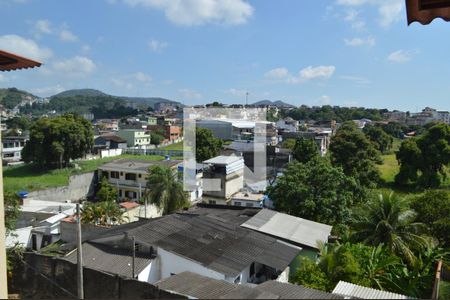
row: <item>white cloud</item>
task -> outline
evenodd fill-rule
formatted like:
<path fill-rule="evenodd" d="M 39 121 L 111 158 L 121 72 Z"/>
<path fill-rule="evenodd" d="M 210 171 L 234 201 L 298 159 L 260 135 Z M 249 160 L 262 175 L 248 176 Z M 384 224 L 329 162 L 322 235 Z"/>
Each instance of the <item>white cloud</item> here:
<path fill-rule="evenodd" d="M 166 18 L 170 21 L 178 25 L 187 26 L 195 26 L 210 23 L 233 25 L 237 25 L 245 23 L 253 15 L 254 9 L 250 4 L 243 0 L 156 0 L 123 0 L 123 2 L 131 6 L 142 6 L 157 9 L 164 11 Z"/>
<path fill-rule="evenodd" d="M 418 54 L 420 52 L 417 50 L 411 50 L 407 51 L 403 50 L 400 50 L 390 53 L 387 59 L 392 62 L 399 63 L 404 63 L 408 62 L 412 59 L 414 55 Z"/>
<path fill-rule="evenodd" d="M 34 35 L 37 39 L 38 38 L 42 35 L 47 34 L 52 34 L 53 32 L 53 30 L 51 24 L 49 20 L 37 20 L 34 24 L 33 29 Z"/>
<path fill-rule="evenodd" d="M 289 76 L 290 76 L 289 72 L 287 68 L 275 68 L 265 73 L 264 76 L 269 79 L 283 79 L 288 77 Z"/>
<path fill-rule="evenodd" d="M 0 82 L 7 82 L 8 80 L 6 76 L 0 73 Z"/>
<path fill-rule="evenodd" d="M 148 76 L 150 75 L 145 74 L 142 72 L 139 72 L 132 74 L 132 77 L 136 80 L 144 83 L 148 83 L 152 81 L 152 77 Z"/>
<path fill-rule="evenodd" d="M 190 89 L 180 89 L 178 92 L 180 93 L 181 97 L 187 100 L 199 100 L 203 98 L 203 96 L 200 92 Z"/>
<path fill-rule="evenodd" d="M 32 93 L 37 95 L 48 96 L 57 94 L 66 90 L 64 87 L 58 84 L 58 85 L 46 87 L 39 88 L 35 88 L 30 90 L 31 92 Z"/>
<path fill-rule="evenodd" d="M 367 85 L 371 83 L 372 82 L 368 79 L 363 77 L 355 76 L 351 76 L 343 75 L 345 76 L 340 76 L 339 78 L 344 80 L 351 81 L 359 85 Z"/>
<path fill-rule="evenodd" d="M 377 22 L 383 27 L 389 27 L 392 23 L 396 22 L 402 18 L 403 14 L 404 4 L 404 0 L 336 0 L 338 5 L 354 7 L 358 6 L 369 5 L 377 7 L 379 17 Z"/>
<path fill-rule="evenodd" d="M 351 9 L 347 10 L 344 17 L 344 21 L 350 23 L 352 28 L 358 31 L 362 31 L 366 29 L 366 23 L 362 18 L 360 15 L 360 12 L 354 9 Z"/>
<path fill-rule="evenodd" d="M 247 92 L 246 90 L 242 90 L 233 88 L 231 88 L 223 92 L 226 94 L 237 97 L 242 97 L 246 96 Z"/>
<path fill-rule="evenodd" d="M 334 73 L 337 67 L 333 66 L 321 66 L 315 67 L 309 66 L 301 70 L 300 70 L 297 76 L 291 74 L 287 68 L 282 67 L 273 69 L 269 71 L 264 74 L 265 78 L 270 79 L 276 81 L 282 81 L 293 84 L 297 84 L 306 82 L 311 80 L 322 79 L 327 79 L 331 77 Z"/>
<path fill-rule="evenodd" d="M 300 74 L 300 78 L 302 78 L 308 80 L 320 78 L 325 78 L 323 79 L 329 78 L 334 74 L 336 67 L 334 66 L 321 66 L 315 67 L 309 66 L 309 67 L 302 69 L 299 74 Z"/>
<path fill-rule="evenodd" d="M 80 75 L 87 74 L 91 73 L 95 71 L 96 67 L 95 63 L 90 59 L 86 57 L 82 56 L 76 56 L 72 58 L 56 61 L 52 66 L 54 70 L 63 74 L 68 75 Z"/>
<path fill-rule="evenodd" d="M 51 49 L 39 46 L 34 40 L 24 38 L 20 36 L 16 35 L 4 35 L 0 37 L 0 49 L 2 49 L 25 57 L 43 62 L 53 56 Z"/>
<path fill-rule="evenodd" d="M 344 39 L 345 44 L 348 46 L 356 47 L 360 46 L 364 46 L 373 47 L 376 43 L 375 38 L 371 37 L 366 37 L 368 38 L 358 38 L 348 39 Z"/>
<path fill-rule="evenodd" d="M 331 97 L 327 95 L 322 95 L 319 100 L 320 104 L 325 105 L 329 105 L 331 102 Z"/>
<path fill-rule="evenodd" d="M 79 40 L 79 38 L 74 34 L 70 31 L 66 29 L 64 29 L 60 31 L 59 36 L 61 41 L 68 42 L 75 42 Z"/>
<path fill-rule="evenodd" d="M 142 85 L 147 86 L 153 81 L 152 77 L 142 72 L 137 72 L 135 73 L 129 74 L 121 76 L 114 78 L 111 79 L 111 82 L 116 86 L 120 88 L 124 88 L 130 90 L 134 89 L 137 85 Z"/>
<path fill-rule="evenodd" d="M 81 51 L 82 53 L 86 53 L 90 52 L 91 48 L 88 44 L 86 44 L 81 47 Z"/>
<path fill-rule="evenodd" d="M 162 52 L 166 47 L 167 49 L 168 43 L 163 41 L 159 41 L 155 39 L 152 39 L 148 44 L 149 47 L 153 52 L 162 53 Z"/>

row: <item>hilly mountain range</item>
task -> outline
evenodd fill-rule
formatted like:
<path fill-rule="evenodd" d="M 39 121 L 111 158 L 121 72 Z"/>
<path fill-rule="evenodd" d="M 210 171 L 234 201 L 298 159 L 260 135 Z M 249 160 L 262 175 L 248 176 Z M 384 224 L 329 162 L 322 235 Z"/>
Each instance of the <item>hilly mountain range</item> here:
<path fill-rule="evenodd" d="M 112 97 L 116 98 L 121 99 L 131 104 L 141 105 L 149 107 L 154 108 L 156 104 L 164 103 L 168 103 L 180 106 L 184 106 L 180 103 L 169 99 L 158 97 L 136 97 L 116 96 L 110 95 L 98 90 L 94 89 L 71 89 L 73 90 L 68 90 L 57 94 L 52 96 L 51 98 L 60 98 L 80 96 L 87 97 Z"/>
<path fill-rule="evenodd" d="M 251 105 L 255 105 L 257 106 L 262 105 L 271 105 L 279 107 L 288 107 L 295 108 L 296 106 L 289 104 L 280 100 L 275 101 L 267 100 L 262 100 L 257 102 L 256 102 Z"/>

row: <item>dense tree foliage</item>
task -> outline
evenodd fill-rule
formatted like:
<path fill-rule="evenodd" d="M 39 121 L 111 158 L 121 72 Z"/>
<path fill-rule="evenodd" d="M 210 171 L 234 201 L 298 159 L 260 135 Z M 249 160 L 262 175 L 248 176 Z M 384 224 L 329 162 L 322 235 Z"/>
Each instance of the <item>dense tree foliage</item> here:
<path fill-rule="evenodd" d="M 74 113 L 78 114 L 93 113 L 96 118 L 119 118 L 138 114 L 138 110 L 131 108 L 125 100 L 117 97 L 99 95 L 97 96 L 82 96 L 60 97 L 52 97 L 48 103 L 34 103 L 21 108 L 21 112 L 26 114 L 29 113 L 33 113 L 33 115 L 42 115 L 54 110 L 58 113 Z"/>
<path fill-rule="evenodd" d="M 298 140 L 297 138 L 293 151 L 293 156 L 295 160 L 302 163 L 306 163 L 312 160 L 314 160 L 320 157 L 319 149 L 314 139 L 306 139 L 302 137 L 301 136 Z"/>
<path fill-rule="evenodd" d="M 432 236 L 439 240 L 440 244 L 446 247 L 450 247 L 450 192 L 442 190 L 430 190 L 412 200 L 412 207 L 417 213 L 417 220 L 427 225 Z"/>
<path fill-rule="evenodd" d="M 208 129 L 196 127 L 196 159 L 198 162 L 202 162 L 218 155 L 219 155 L 221 149 L 223 145 L 223 141 L 220 139 L 214 137 L 212 131 Z"/>
<path fill-rule="evenodd" d="M 413 267 L 409 267 L 403 263 L 402 259 L 394 254 L 387 248 L 382 245 L 376 246 L 369 246 L 361 243 L 353 244 L 347 242 L 342 244 L 338 243 L 325 245 L 322 249 L 318 264 L 306 258 L 302 260 L 300 267 L 291 279 L 292 282 L 308 287 L 331 292 L 337 283 L 342 280 L 363 286 L 404 294 L 413 297 L 426 299 L 431 297 L 431 292 L 433 284 L 435 267 L 438 260 L 448 261 L 449 253 L 438 248 L 428 247 L 418 258 L 418 263 Z"/>
<path fill-rule="evenodd" d="M 124 223 L 128 217 L 124 216 L 124 212 L 116 201 L 112 200 L 96 202 L 85 202 L 81 211 L 81 219 L 82 223 L 89 224 L 105 226 L 116 225 Z"/>
<path fill-rule="evenodd" d="M 157 133 L 152 133 L 154 132 L 150 133 L 151 137 L 151 144 L 154 145 L 159 145 L 164 141 L 165 137 Z"/>
<path fill-rule="evenodd" d="M 415 262 L 416 258 L 415 251 L 424 249 L 430 238 L 424 235 L 425 229 L 424 224 L 416 221 L 417 214 L 410 208 L 406 199 L 400 197 L 393 193 L 383 193 L 374 198 L 368 203 L 355 210 L 351 224 L 353 230 L 352 241 L 363 242 L 370 245 L 377 246 L 383 244 L 387 246 L 391 251 L 401 257 L 412 266 Z"/>
<path fill-rule="evenodd" d="M 282 147 L 288 149 L 293 150 L 295 146 L 297 141 L 295 140 L 297 139 L 289 138 L 287 139 L 282 142 Z"/>
<path fill-rule="evenodd" d="M 68 166 L 71 160 L 81 158 L 87 154 L 92 149 L 93 143 L 93 132 L 91 123 L 79 116 L 69 114 L 53 118 L 42 118 L 32 124 L 30 131 L 30 139 L 27 143 L 22 152 L 22 156 L 25 162 L 33 162 L 42 167 L 51 168 L 60 168 Z"/>
<path fill-rule="evenodd" d="M 9 233 L 7 232 L 14 230 L 16 226 L 16 222 L 20 215 L 20 200 L 19 196 L 13 193 L 9 192 L 5 192 L 4 195 L 4 207 L 5 219 L 4 219 L 6 231 L 7 235 Z"/>
<path fill-rule="evenodd" d="M 12 118 L 6 120 L 5 123 L 7 125 L 8 129 L 14 129 L 27 130 L 29 129 L 31 125 L 31 121 L 28 117 L 24 116 L 16 116 Z"/>
<path fill-rule="evenodd" d="M 174 174 L 170 168 L 158 166 L 152 166 L 149 170 L 149 174 L 145 192 L 145 196 L 150 202 L 158 207 L 162 212 L 165 215 L 172 213 L 184 207 L 188 206 L 187 194 L 184 192 L 182 184 L 177 181 Z"/>
<path fill-rule="evenodd" d="M 387 134 L 381 127 L 368 125 L 367 127 L 366 125 L 363 131 L 367 137 L 374 145 L 376 149 L 382 153 L 386 153 L 390 150 L 391 150 L 393 142 L 393 137 Z"/>
<path fill-rule="evenodd" d="M 426 188 L 433 187 L 438 187 L 446 178 L 447 174 L 445 169 L 450 163 L 450 125 L 440 123 L 431 127 L 424 133 L 418 137 L 403 142 L 397 154 L 397 159 L 400 165 L 400 171 L 396 178 L 396 182 L 400 184 L 416 183 Z"/>
<path fill-rule="evenodd" d="M 334 224 L 341 222 L 345 222 L 349 216 L 349 207 L 353 204 L 354 192 L 356 186 L 355 181 L 351 178 L 346 176 L 340 168 L 333 167 L 328 160 L 320 158 L 321 159 L 315 159 L 304 164 L 296 162 L 289 164 L 283 175 L 277 178 L 276 185 L 268 187 L 268 194 L 270 199 L 274 201 L 275 207 L 278 210 L 296 216 L 323 223 Z"/>
<path fill-rule="evenodd" d="M 118 193 L 116 188 L 115 188 L 109 183 L 107 178 L 106 177 L 102 177 L 100 181 L 96 195 L 99 201 L 103 202 L 104 201 L 116 201 L 118 197 Z"/>
<path fill-rule="evenodd" d="M 347 176 L 351 176 L 356 179 L 358 184 L 363 188 L 374 188 L 379 180 L 379 172 L 376 166 L 377 163 L 381 163 L 380 155 L 373 145 L 360 129 L 359 130 L 353 122 L 346 122 L 338 129 L 336 135 L 332 138 L 330 146 L 331 157 L 333 165 L 342 167 L 344 172 Z"/>
<path fill-rule="evenodd" d="M 316 106 L 310 107 L 303 105 L 298 108 L 293 109 L 288 111 L 284 111 L 283 114 L 285 117 L 289 116 L 296 120 L 303 120 L 326 121 L 336 120 L 337 122 L 341 122 L 365 118 L 372 120 L 381 120 L 383 113 L 389 111 L 386 109 L 380 109 L 354 108 L 325 105 L 320 107 Z"/>

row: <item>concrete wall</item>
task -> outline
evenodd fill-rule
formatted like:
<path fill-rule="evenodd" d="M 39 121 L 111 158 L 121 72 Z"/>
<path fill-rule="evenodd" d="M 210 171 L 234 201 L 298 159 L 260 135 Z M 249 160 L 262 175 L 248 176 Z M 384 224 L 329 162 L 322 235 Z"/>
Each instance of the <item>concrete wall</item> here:
<path fill-rule="evenodd" d="M 49 201 L 60 202 L 64 202 L 68 200 L 72 201 L 76 201 L 84 199 L 89 196 L 93 195 L 95 191 L 95 186 L 96 176 L 95 172 L 78 175 L 70 176 L 69 181 L 69 185 L 65 186 L 52 188 L 31 192 L 28 194 L 28 198 L 32 199 Z"/>
<path fill-rule="evenodd" d="M 14 283 L 9 292 L 19 292 L 21 298 L 49 299 L 72 298 L 76 298 L 77 292 L 77 284 L 76 277 L 77 271 L 76 264 L 63 260 L 33 253 L 26 253 L 24 257 L 26 263 L 20 266 L 14 273 L 15 277 L 10 282 Z M 175 299 L 187 299 L 185 297 L 162 290 L 157 287 L 146 282 L 142 282 L 132 279 L 128 279 L 115 275 L 91 269 L 85 267 L 83 270 L 85 299 Z"/>
<path fill-rule="evenodd" d="M 160 270 L 161 268 L 160 280 L 170 277 L 172 273 L 177 274 L 187 271 L 193 272 L 210 278 L 221 280 L 225 280 L 225 275 L 207 268 L 191 260 L 182 257 L 167 251 L 161 248 L 158 248 L 157 251 L 160 262 Z"/>

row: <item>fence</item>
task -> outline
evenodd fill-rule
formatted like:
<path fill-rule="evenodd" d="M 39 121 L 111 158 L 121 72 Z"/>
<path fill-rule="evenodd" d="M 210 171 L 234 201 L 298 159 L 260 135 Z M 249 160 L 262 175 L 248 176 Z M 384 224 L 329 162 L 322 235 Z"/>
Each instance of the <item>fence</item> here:
<path fill-rule="evenodd" d="M 77 298 L 77 265 L 62 259 L 42 255 L 34 253 L 25 253 L 23 263 L 14 273 L 14 286 L 19 289 L 20 296 L 23 298 L 42 299 L 47 298 Z M 114 299 L 187 299 L 185 297 L 162 290 L 152 284 L 84 267 L 83 270 L 85 299 L 99 299 L 103 298 Z"/>
<path fill-rule="evenodd" d="M 140 155 L 153 155 L 166 156 L 164 155 L 175 156 L 180 157 L 184 155 L 184 151 L 182 150 L 168 150 L 148 149 L 139 149 L 127 148 L 129 149 L 124 149 L 123 153 L 127 154 Z"/>

